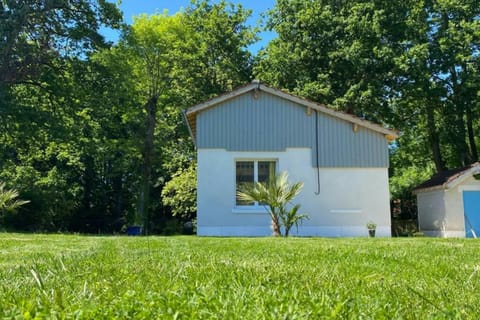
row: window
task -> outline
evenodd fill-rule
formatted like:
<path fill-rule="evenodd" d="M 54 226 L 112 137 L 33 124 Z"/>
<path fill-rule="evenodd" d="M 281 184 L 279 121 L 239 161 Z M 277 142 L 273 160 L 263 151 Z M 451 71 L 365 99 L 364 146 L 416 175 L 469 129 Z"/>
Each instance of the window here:
<path fill-rule="evenodd" d="M 236 191 L 238 191 L 240 186 L 244 184 L 252 184 L 255 182 L 267 182 L 270 178 L 275 176 L 276 161 L 265 161 L 251 160 L 249 161 L 236 161 Z M 256 202 L 250 202 L 242 201 L 236 198 L 236 206 L 257 206 L 260 205 Z"/>

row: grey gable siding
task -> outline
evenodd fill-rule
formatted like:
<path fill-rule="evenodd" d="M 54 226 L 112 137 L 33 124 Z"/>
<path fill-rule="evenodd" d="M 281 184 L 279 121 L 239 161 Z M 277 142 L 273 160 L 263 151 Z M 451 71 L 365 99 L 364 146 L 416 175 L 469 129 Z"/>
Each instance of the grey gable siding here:
<path fill-rule="evenodd" d="M 283 151 L 287 148 L 307 147 L 312 149 L 312 166 L 316 166 L 315 112 L 308 116 L 305 107 L 261 91 L 258 98 L 254 99 L 253 94 L 249 92 L 227 101 L 220 105 L 204 110 L 197 115 L 197 148 L 221 148 L 231 151 Z M 353 131 L 351 123 L 318 112 L 319 167 L 388 167 L 388 143 L 382 134 L 359 126 L 357 133 Z"/>

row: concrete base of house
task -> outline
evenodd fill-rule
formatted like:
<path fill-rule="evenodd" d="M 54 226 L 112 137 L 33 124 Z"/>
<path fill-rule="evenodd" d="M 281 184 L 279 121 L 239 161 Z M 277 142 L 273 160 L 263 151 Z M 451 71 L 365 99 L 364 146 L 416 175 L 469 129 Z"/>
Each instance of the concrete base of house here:
<path fill-rule="evenodd" d="M 465 231 L 458 231 L 438 230 L 422 230 L 425 236 L 432 237 L 451 238 L 466 238 Z"/>
<path fill-rule="evenodd" d="M 305 226 L 297 228 L 293 227 L 290 233 L 291 236 L 307 237 L 368 237 L 368 231 L 365 226 L 320 226 L 316 227 L 312 226 Z M 272 231 L 270 227 L 244 226 L 246 227 L 230 226 L 211 227 L 203 226 L 197 226 L 197 236 L 211 236 L 234 237 L 263 237 L 272 235 Z M 376 233 L 376 237 L 391 237 L 391 226 L 377 226 Z"/>

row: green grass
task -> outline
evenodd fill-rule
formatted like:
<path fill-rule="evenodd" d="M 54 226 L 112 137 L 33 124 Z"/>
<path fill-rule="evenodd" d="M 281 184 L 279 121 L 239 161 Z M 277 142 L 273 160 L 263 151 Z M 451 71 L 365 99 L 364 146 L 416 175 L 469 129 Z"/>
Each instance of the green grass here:
<path fill-rule="evenodd" d="M 159 237 L 91 237 L 85 236 L 0 234 L 0 318 L 58 318 L 99 319 L 107 318 L 166 319 L 315 319 L 323 318 L 382 319 L 478 319 L 480 312 L 480 242 L 476 240 L 454 240 L 419 238 L 389 239 L 312 239 Z"/>

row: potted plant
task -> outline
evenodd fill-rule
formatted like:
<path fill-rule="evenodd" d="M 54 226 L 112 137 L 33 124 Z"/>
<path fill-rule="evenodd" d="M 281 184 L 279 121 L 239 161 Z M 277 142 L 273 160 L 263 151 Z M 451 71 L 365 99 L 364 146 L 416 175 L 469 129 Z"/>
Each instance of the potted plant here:
<path fill-rule="evenodd" d="M 377 227 L 376 223 L 375 223 L 371 221 L 367 223 L 366 226 L 368 230 L 370 238 L 371 237 L 375 237 L 376 227 Z"/>

